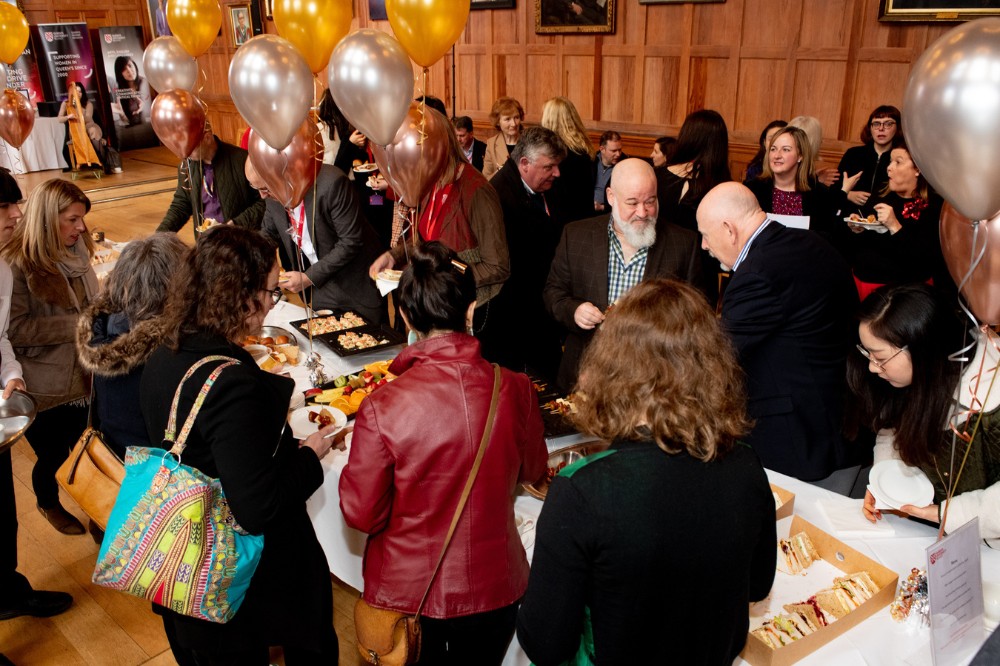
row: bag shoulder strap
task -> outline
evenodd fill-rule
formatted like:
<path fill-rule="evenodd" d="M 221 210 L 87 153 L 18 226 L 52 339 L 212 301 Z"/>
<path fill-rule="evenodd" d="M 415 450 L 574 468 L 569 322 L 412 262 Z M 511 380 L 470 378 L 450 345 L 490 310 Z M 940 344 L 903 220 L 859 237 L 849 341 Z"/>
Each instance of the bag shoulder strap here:
<path fill-rule="evenodd" d="M 179 458 L 186 446 L 186 441 L 195 421 L 196 417 L 202 406 L 208 393 L 223 370 L 233 365 L 239 365 L 241 361 L 222 355 L 210 355 L 199 360 L 188 369 L 178 385 L 173 399 L 164 435 L 164 442 L 169 442 L 173 444 L 169 452 Z M 198 369 L 207 364 L 216 361 L 225 361 L 212 372 L 203 384 L 185 421 L 178 438 L 176 431 L 177 423 L 177 413 L 182 389 L 185 383 Z"/>
<path fill-rule="evenodd" d="M 477 454 L 469 476 L 455 511 L 441 552 L 429 582 L 415 614 L 415 619 L 419 618 L 434 581 L 440 569 L 462 513 L 466 504 L 479 471 L 493 427 L 501 384 L 501 370 L 497 364 L 493 364 L 494 372 L 494 381 L 491 402 L 484 430 Z"/>

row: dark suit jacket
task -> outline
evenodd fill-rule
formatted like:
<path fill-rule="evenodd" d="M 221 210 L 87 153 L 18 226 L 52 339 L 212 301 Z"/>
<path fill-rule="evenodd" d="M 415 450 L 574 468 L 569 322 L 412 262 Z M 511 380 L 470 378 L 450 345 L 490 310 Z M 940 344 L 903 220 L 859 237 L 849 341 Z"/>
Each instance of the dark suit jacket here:
<path fill-rule="evenodd" d="M 609 250 L 608 232 L 609 214 L 573 222 L 566 226 L 553 259 L 543 295 L 546 307 L 553 317 L 569 330 L 558 374 L 558 384 L 567 391 L 575 384 L 580 359 L 595 331 L 579 329 L 574 320 L 574 313 L 581 304 L 589 302 L 604 312 L 608 306 L 608 272 Z M 657 240 L 649 250 L 643 279 L 670 277 L 684 280 L 700 287 L 701 271 L 698 234 L 669 223 L 657 222 Z"/>
<path fill-rule="evenodd" d="M 732 338 L 747 378 L 749 413 L 757 423 L 747 441 L 754 447 L 765 467 L 805 480 L 817 480 L 851 464 L 852 457 L 841 435 L 846 371 L 846 356 L 854 337 L 852 316 L 859 302 L 849 267 L 830 244 L 817 235 L 804 230 L 789 229 L 774 221 L 757 236 L 745 259 L 734 272 L 722 300 L 722 324 Z"/>
<path fill-rule="evenodd" d="M 372 322 L 381 323 L 385 317 L 383 301 L 368 273 L 368 268 L 380 253 L 378 241 L 374 231 L 364 218 L 354 189 L 342 171 L 330 165 L 323 165 L 319 172 L 315 187 L 309 190 L 304 200 L 310 237 L 319 260 L 304 271 L 314 285 L 312 289 L 313 307 L 317 309 L 353 310 Z M 267 199 L 262 232 L 274 240 L 283 249 L 285 257 L 293 259 L 298 256 L 298 250 L 289 233 L 289 218 L 286 209 L 273 199 Z M 314 193 L 319 193 L 315 208 L 317 214 L 312 216 Z M 296 265 L 285 265 L 286 270 L 300 270 Z"/>
<path fill-rule="evenodd" d="M 491 181 L 501 203 L 510 263 L 510 275 L 497 298 L 491 301 L 491 317 L 501 328 L 503 345 L 499 350 L 498 363 L 523 372 L 527 366 L 543 375 L 547 381 L 553 379 L 558 366 L 561 342 L 561 331 L 548 313 L 541 297 L 550 265 L 563 228 L 563 216 L 559 208 L 560 202 L 550 191 L 544 194 L 550 215 L 534 206 L 523 183 L 517 164 L 512 160 L 507 160 Z"/>
<path fill-rule="evenodd" d="M 486 151 L 486 143 L 474 138 L 471 163 L 478 171 L 482 172 L 484 164 L 484 160 Z"/>
<path fill-rule="evenodd" d="M 247 181 L 244 169 L 248 155 L 247 151 L 222 141 L 216 136 L 217 151 L 212 160 L 215 177 L 215 184 L 225 219 L 219 222 L 233 221 L 236 226 L 256 230 L 260 229 L 264 206 L 259 194 Z M 201 160 L 190 160 L 190 178 L 186 175 L 184 166 L 187 161 L 182 161 L 178 168 L 178 185 L 171 204 L 156 231 L 179 231 L 196 210 L 202 210 L 200 200 L 202 177 Z"/>

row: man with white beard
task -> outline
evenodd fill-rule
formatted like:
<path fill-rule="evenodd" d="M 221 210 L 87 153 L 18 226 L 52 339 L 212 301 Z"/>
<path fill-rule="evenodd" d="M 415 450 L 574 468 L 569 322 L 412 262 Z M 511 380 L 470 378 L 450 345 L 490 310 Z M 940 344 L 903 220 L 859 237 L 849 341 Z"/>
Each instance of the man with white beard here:
<path fill-rule="evenodd" d="M 668 222 L 658 224 L 657 181 L 652 167 L 641 159 L 625 159 L 615 167 L 607 192 L 611 214 L 574 222 L 565 227 L 550 270 L 543 296 L 548 311 L 569 330 L 557 382 L 562 389 L 569 390 L 575 385 L 580 358 L 610 306 L 632 287 L 646 279 L 666 277 L 681 279 L 703 288 L 699 283 L 701 272 L 698 235 L 693 232 Z"/>

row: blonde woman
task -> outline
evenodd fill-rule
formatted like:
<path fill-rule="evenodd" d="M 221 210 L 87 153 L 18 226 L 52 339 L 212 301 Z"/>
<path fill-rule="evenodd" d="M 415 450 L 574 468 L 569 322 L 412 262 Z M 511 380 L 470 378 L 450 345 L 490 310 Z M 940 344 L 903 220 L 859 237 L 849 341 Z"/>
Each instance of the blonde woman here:
<path fill-rule="evenodd" d="M 36 187 L 27 200 L 24 217 L 0 252 L 11 268 L 13 276 L 9 331 L 11 343 L 22 366 L 25 381 L 38 406 L 38 415 L 25 435 L 38 457 L 31 476 L 39 510 L 52 526 L 64 534 L 84 534 L 83 525 L 60 505 L 55 473 L 84 429 L 87 417 L 87 381 L 76 354 L 75 337 L 77 321 L 82 311 L 98 294 L 98 282 L 91 264 L 94 245 L 85 223 L 85 215 L 90 211 L 90 200 L 75 184 L 59 179 L 52 179 Z"/>
<path fill-rule="evenodd" d="M 554 209 L 563 211 L 565 215 L 565 223 L 594 216 L 593 195 L 595 174 L 592 160 L 596 150 L 589 138 L 580 116 L 573 103 L 565 97 L 559 96 L 549 99 L 543 106 L 541 125 L 557 134 L 567 146 L 567 156 L 559 165 L 560 176 L 554 183 L 551 191 L 553 196 L 560 200 L 560 205 Z"/>
<path fill-rule="evenodd" d="M 522 124 L 524 116 L 524 110 L 521 104 L 514 98 L 505 96 L 497 99 L 493 104 L 490 115 L 490 119 L 498 133 L 486 141 L 487 146 L 484 158 L 483 174 L 488 181 L 500 170 L 519 140 L 523 129 Z"/>

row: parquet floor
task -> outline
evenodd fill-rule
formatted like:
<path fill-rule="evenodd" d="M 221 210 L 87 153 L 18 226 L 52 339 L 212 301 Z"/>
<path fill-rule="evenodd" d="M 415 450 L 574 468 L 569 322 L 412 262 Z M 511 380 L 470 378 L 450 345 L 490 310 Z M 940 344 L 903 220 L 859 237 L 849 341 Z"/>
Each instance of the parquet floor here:
<path fill-rule="evenodd" d="M 74 604 L 66 613 L 52 618 L 18 618 L 0 622 L 0 652 L 18 666 L 99 666 L 174 666 L 160 618 L 152 613 L 148 604 L 126 595 L 94 586 L 90 580 L 99 547 L 89 535 L 67 537 L 55 531 L 37 511 L 29 477 L 36 457 L 27 442 L 21 440 L 12 449 L 15 490 L 19 522 L 18 545 L 19 568 L 37 589 L 61 590 L 73 594 Z M 94 202 L 86 221 L 91 230 L 104 230 L 109 238 L 120 241 L 152 234 L 170 202 L 176 186 L 176 159 L 164 148 L 133 151 L 123 156 L 123 173 L 96 179 L 88 174 L 75 181 Z M 358 592 L 334 579 L 330 582 L 334 598 L 335 620 L 343 666 L 360 666 L 354 642 L 353 607 Z M 25 197 L 32 187 L 51 178 L 72 178 L 67 172 L 51 171 L 17 176 Z M 62 504 L 86 524 L 86 517 L 71 499 L 63 494 Z M 182 240 L 193 243 L 192 229 L 188 224 L 181 233 Z M 271 661 L 282 663 L 279 653 Z"/>

